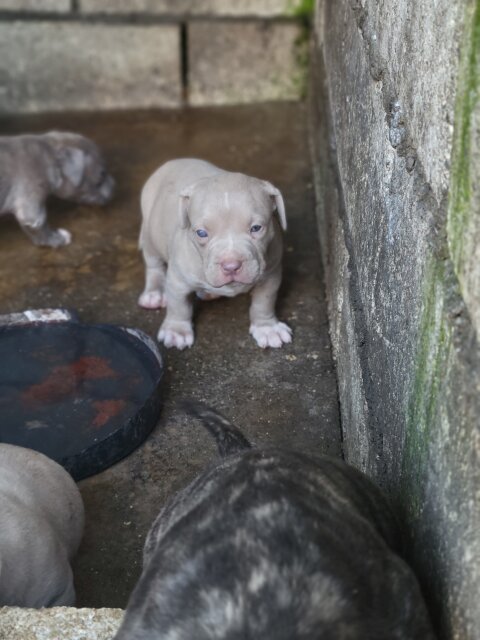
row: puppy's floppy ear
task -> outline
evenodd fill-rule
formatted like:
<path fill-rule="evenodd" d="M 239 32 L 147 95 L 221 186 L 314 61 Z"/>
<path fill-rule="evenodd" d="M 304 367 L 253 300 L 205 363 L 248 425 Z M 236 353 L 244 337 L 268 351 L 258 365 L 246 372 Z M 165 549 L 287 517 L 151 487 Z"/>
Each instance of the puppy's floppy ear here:
<path fill-rule="evenodd" d="M 269 182 L 263 181 L 265 187 L 267 192 L 271 197 L 273 201 L 274 207 L 273 207 L 277 212 L 281 226 L 284 231 L 287 229 L 287 225 L 285 208 L 283 198 L 281 192 Z"/>
<path fill-rule="evenodd" d="M 185 229 L 189 226 L 188 210 L 189 212 L 190 199 L 195 185 L 191 185 L 187 187 L 180 192 L 179 203 L 179 212 L 181 228 Z"/>
<path fill-rule="evenodd" d="M 57 157 L 59 161 L 61 171 L 64 177 L 75 187 L 79 187 L 82 181 L 84 173 L 86 161 L 86 155 L 84 151 L 74 146 L 63 146 L 58 148 L 57 152 Z"/>

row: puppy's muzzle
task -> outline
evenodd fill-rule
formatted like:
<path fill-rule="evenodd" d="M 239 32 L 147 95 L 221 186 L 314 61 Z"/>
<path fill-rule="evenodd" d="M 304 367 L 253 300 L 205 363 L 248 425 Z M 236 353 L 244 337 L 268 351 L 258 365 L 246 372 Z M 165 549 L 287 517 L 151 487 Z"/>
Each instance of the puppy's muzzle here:
<path fill-rule="evenodd" d="M 113 195 L 115 187 L 115 182 L 112 176 L 107 176 L 103 182 L 98 186 L 89 189 L 89 190 L 82 194 L 80 201 L 87 204 L 100 205 L 104 205 L 110 201 Z"/>

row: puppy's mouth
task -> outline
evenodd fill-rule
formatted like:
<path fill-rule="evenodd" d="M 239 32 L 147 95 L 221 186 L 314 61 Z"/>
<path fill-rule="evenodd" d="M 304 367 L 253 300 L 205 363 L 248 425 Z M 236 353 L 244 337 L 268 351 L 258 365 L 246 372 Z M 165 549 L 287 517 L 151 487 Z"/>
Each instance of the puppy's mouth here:
<path fill-rule="evenodd" d="M 208 282 L 209 285 L 214 288 L 220 288 L 227 285 L 239 285 L 237 286 L 245 285 L 249 285 L 254 284 L 257 278 L 248 278 L 244 275 L 234 275 L 225 275 L 213 281 Z"/>
<path fill-rule="evenodd" d="M 250 279 L 246 279 L 245 277 L 239 276 L 232 276 L 225 278 L 225 280 L 221 286 L 222 286 L 226 284 L 233 284 L 246 285 L 253 284 L 254 280 Z"/>

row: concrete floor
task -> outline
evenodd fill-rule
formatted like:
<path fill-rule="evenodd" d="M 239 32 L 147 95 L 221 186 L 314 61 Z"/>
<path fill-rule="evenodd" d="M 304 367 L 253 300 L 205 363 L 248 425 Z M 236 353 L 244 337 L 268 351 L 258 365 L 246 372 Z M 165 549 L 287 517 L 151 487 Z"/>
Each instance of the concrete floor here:
<path fill-rule="evenodd" d="M 292 325 L 295 341 L 281 350 L 260 350 L 248 334 L 248 296 L 199 303 L 196 315 L 196 342 L 193 348 L 182 352 L 161 349 L 165 357 L 164 406 L 159 424 L 142 447 L 114 467 L 81 483 L 87 518 L 85 537 L 74 565 L 79 606 L 124 607 L 141 569 L 141 549 L 148 528 L 168 496 L 187 483 L 215 457 L 214 445 L 200 426 L 191 423 L 175 406 L 181 398 L 198 398 L 212 404 L 233 420 L 253 442 L 276 444 L 340 456 L 341 450 L 335 374 L 332 362 L 316 226 L 304 107 L 294 103 L 256 106 L 176 111 L 30 117 L 0 120 L 1 134 L 54 129 L 74 130 L 92 137 L 103 149 L 119 186 L 114 201 L 104 209 L 51 202 L 49 221 L 73 232 L 73 245 L 58 250 L 35 248 L 10 218 L 0 219 L 0 314 L 50 305 L 77 309 L 82 320 L 136 326 L 155 336 L 164 312 L 140 310 L 135 303 L 143 285 L 143 264 L 136 245 L 139 228 L 139 192 L 151 172 L 169 158 L 190 156 L 208 159 L 227 169 L 237 170 L 272 181 L 284 194 L 289 224 L 284 265 L 285 277 L 278 306 L 279 318 Z"/>

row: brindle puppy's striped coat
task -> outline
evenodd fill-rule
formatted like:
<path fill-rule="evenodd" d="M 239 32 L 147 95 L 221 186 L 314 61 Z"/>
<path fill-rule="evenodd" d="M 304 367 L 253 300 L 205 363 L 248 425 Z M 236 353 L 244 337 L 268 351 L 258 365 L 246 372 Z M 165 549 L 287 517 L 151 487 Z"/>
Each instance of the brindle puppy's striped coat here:
<path fill-rule="evenodd" d="M 327 457 L 312 458 L 301 453 L 272 448 L 253 450 L 240 432 L 215 412 L 200 405 L 189 405 L 189 411 L 199 417 L 216 440 L 223 459 L 196 479 L 162 510 L 149 533 L 144 550 L 144 571 L 129 601 L 125 618 L 115 640 L 342 640 L 430 640 L 433 636 L 418 584 L 411 570 L 396 553 L 399 543 L 395 518 L 384 496 L 367 477 L 339 460 Z"/>

